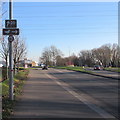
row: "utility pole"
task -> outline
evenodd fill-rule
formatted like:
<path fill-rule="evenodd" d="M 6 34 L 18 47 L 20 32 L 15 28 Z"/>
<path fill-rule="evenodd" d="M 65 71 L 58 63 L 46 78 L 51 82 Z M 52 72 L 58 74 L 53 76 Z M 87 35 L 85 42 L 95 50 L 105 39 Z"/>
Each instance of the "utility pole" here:
<path fill-rule="evenodd" d="M 12 46 L 12 42 L 14 39 L 13 35 L 9 35 L 8 39 L 9 43 L 9 96 L 10 100 L 14 100 L 14 86 L 13 73 L 13 57 Z M 12 20 L 12 0 L 9 0 L 9 20 Z"/>

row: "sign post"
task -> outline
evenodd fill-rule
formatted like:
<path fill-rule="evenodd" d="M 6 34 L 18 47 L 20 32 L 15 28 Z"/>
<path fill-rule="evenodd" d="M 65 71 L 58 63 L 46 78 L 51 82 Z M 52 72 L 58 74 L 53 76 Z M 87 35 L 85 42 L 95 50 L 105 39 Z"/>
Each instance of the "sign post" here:
<path fill-rule="evenodd" d="M 17 27 L 17 20 L 12 20 L 12 0 L 9 0 L 9 20 L 6 20 L 5 23 L 5 28 L 3 30 L 3 35 L 9 35 L 8 39 L 9 45 L 9 96 L 10 100 L 14 100 L 14 87 L 13 72 L 13 54 L 12 50 L 13 46 L 12 48 L 12 43 L 14 40 L 14 36 L 12 35 L 19 35 L 19 29 L 15 27 Z"/>
<path fill-rule="evenodd" d="M 9 44 L 9 96 L 10 100 L 14 100 L 14 88 L 13 85 L 14 87 L 13 73 L 13 58 L 12 45 L 12 41 L 10 40 L 10 34 L 8 38 Z M 9 0 L 9 18 L 11 21 L 12 17 L 12 0 Z M 11 35 L 12 38 L 14 39 L 13 35 Z"/>

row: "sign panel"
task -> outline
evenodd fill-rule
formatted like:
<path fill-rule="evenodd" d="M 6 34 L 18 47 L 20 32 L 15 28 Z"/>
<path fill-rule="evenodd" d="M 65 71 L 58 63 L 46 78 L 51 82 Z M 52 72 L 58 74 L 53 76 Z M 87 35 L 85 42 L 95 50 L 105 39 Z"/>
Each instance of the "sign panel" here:
<path fill-rule="evenodd" d="M 5 20 L 5 28 L 16 28 L 17 26 L 17 20 Z"/>
<path fill-rule="evenodd" d="M 19 29 L 17 28 L 15 29 L 3 29 L 3 35 L 19 35 Z"/>
<path fill-rule="evenodd" d="M 14 40 L 14 39 L 13 35 L 10 35 L 8 38 L 9 42 L 15 41 Z"/>

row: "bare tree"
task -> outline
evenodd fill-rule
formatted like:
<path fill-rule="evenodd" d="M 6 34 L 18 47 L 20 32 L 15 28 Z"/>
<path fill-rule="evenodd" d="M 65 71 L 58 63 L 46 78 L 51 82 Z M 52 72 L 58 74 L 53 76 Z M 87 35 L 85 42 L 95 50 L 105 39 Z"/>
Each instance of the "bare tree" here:
<path fill-rule="evenodd" d="M 8 66 L 8 50 L 9 50 L 8 46 L 8 42 L 9 41 L 5 40 L 5 37 L 1 42 L 0 56 L 0 57 L 4 59 L 6 63 L 6 66 Z"/>
<path fill-rule="evenodd" d="M 51 65 L 51 56 L 50 49 L 48 48 L 44 48 L 43 53 L 42 51 L 42 56 L 40 57 L 40 61 L 45 64 L 47 65 Z"/>
<path fill-rule="evenodd" d="M 92 65 L 98 64 L 105 67 L 111 66 L 115 67 L 120 66 L 120 53 L 119 55 L 120 50 L 120 46 L 117 45 L 119 44 L 105 44 L 98 48 L 95 48 L 91 50 L 84 50 L 80 51 L 78 57 L 75 55 L 70 56 L 65 58 L 62 57 L 62 52 L 54 46 L 48 47 L 50 48 L 45 48 L 42 54 L 42 55 L 41 59 L 47 64 L 51 64 L 51 62 L 53 66 L 57 65 L 59 66 L 63 65 L 62 66 L 69 62 L 73 63 L 76 66 L 80 65 L 81 66 L 85 65 L 90 66 L 94 66 Z"/>
<path fill-rule="evenodd" d="M 107 44 L 100 47 L 101 48 L 93 49 L 92 51 L 93 55 L 95 59 L 95 60 L 99 61 L 100 65 L 104 66 L 105 67 L 109 66 L 110 64 L 110 55 L 111 53 L 110 44 Z"/>
<path fill-rule="evenodd" d="M 79 57 L 80 63 L 78 63 L 82 66 L 86 66 L 85 65 L 89 66 L 93 66 L 94 60 L 92 53 L 92 51 L 90 50 L 82 50 L 81 52 L 80 50 Z"/>
<path fill-rule="evenodd" d="M 55 66 L 57 62 L 58 59 L 59 61 L 59 58 L 63 55 L 61 51 L 54 46 L 50 46 L 50 47 L 43 48 L 45 49 L 43 50 L 41 58 L 42 62 L 48 65 L 52 65 Z M 59 57 L 58 58 L 58 56 L 59 56 Z"/>
<path fill-rule="evenodd" d="M 8 42 L 5 38 L 4 36 L 3 39 L 1 42 L 0 56 L 0 57 L 4 59 L 6 64 L 6 78 L 8 78 L 8 50 L 9 52 Z"/>
<path fill-rule="evenodd" d="M 61 56 L 57 56 L 56 61 L 56 65 L 59 66 L 65 66 L 66 64 L 65 58 L 64 58 Z"/>
<path fill-rule="evenodd" d="M 119 66 L 120 60 L 120 48 L 118 44 L 113 44 L 111 47 L 111 66 L 115 67 Z"/>
<path fill-rule="evenodd" d="M 25 57 L 27 52 L 26 45 L 25 46 L 25 41 L 24 40 L 19 37 L 21 36 L 15 36 L 15 38 L 13 42 L 13 56 L 14 66 L 14 70 L 18 64 L 18 69 L 19 67 L 19 61 Z"/>
<path fill-rule="evenodd" d="M 105 67 L 110 66 L 114 66 L 112 67 L 118 66 L 118 62 L 120 58 L 119 55 L 119 46 L 116 44 L 110 45 L 112 44 L 106 44 L 100 47 L 101 48 L 94 49 L 93 48 L 92 53 L 94 57 L 94 59 L 100 63 L 102 64 L 100 65 L 103 65 Z"/>
<path fill-rule="evenodd" d="M 63 56 L 62 52 L 54 46 L 51 46 L 50 49 L 51 57 L 53 64 L 53 66 L 56 66 L 57 58 L 59 56 Z"/>
<path fill-rule="evenodd" d="M 73 54 L 71 57 L 72 61 L 74 65 L 75 66 L 79 66 L 79 57 L 77 57 L 77 56 Z"/>

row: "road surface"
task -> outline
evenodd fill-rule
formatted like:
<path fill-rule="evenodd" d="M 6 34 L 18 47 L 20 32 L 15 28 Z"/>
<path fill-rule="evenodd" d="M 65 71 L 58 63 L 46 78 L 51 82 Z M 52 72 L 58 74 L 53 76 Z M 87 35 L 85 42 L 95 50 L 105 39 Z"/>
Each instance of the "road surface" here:
<path fill-rule="evenodd" d="M 94 73 L 98 73 L 96 74 L 108 77 L 111 77 L 116 79 L 120 78 L 120 77 L 119 73 L 110 71 L 102 70 L 104 69 L 98 70 L 94 70 L 94 68 L 86 68 L 87 71 L 92 71 Z"/>
<path fill-rule="evenodd" d="M 118 99 L 118 80 L 110 79 L 91 75 L 73 71 L 53 69 L 52 68 L 48 70 L 30 70 L 30 73 L 29 78 L 26 82 L 24 86 L 23 94 L 20 97 L 14 108 L 14 114 L 11 118 L 113 118 L 117 117 Z"/>

